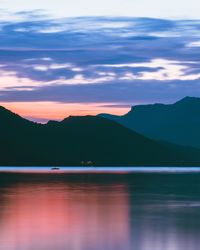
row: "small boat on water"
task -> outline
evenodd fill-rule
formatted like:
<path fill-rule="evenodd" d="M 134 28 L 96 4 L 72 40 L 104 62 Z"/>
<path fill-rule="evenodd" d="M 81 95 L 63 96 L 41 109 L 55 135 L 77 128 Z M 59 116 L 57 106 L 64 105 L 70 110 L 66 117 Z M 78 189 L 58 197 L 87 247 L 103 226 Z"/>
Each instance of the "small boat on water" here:
<path fill-rule="evenodd" d="M 60 168 L 58 167 L 52 167 L 51 170 L 60 170 Z"/>

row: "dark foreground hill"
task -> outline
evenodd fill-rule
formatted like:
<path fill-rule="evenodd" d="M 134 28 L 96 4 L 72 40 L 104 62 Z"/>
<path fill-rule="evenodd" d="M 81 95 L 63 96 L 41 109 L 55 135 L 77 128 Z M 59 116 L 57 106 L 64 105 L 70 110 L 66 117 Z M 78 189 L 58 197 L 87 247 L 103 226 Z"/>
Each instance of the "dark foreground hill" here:
<path fill-rule="evenodd" d="M 16 165 L 27 166 L 40 165 L 38 166 L 47 165 L 51 166 L 60 165 L 81 165 L 81 161 L 91 161 L 98 165 L 104 166 L 135 165 L 143 165 L 147 166 L 154 165 L 200 165 L 200 151 L 190 148 L 179 147 L 174 145 L 151 140 L 115 122 L 99 117 L 86 116 L 84 117 L 69 117 L 60 122 L 51 121 L 44 125 L 38 124 L 28 121 L 13 113 L 1 107 L 0 110 L 0 136 L 1 140 L 0 147 L 0 165 Z"/>
<path fill-rule="evenodd" d="M 189 97 L 185 97 L 185 98 L 171 105 L 158 104 L 150 105 L 140 105 L 133 107 L 130 112 L 125 115 L 121 116 L 117 116 L 105 114 L 99 116 L 112 120 L 116 121 L 121 124 L 150 138 L 157 140 L 163 140 L 180 145 L 191 146 L 200 148 L 200 98 Z"/>

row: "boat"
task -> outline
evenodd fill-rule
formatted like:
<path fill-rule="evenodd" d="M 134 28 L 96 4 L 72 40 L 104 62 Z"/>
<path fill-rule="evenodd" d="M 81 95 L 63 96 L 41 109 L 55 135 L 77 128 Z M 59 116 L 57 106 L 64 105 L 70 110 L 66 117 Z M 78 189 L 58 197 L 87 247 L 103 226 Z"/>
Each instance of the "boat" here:
<path fill-rule="evenodd" d="M 52 167 L 51 170 L 60 170 L 60 168 L 58 167 Z"/>

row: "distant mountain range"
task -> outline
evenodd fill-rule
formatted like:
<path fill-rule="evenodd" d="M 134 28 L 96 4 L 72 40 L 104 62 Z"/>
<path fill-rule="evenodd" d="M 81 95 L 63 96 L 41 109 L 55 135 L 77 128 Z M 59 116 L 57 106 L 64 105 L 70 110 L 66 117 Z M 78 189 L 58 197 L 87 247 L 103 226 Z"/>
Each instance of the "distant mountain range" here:
<path fill-rule="evenodd" d="M 122 116 L 118 116 L 106 114 L 101 114 L 100 116 L 117 122 L 143 135 L 155 140 L 162 140 L 177 144 L 186 146 L 190 146 L 200 148 L 200 98 L 190 97 L 185 97 L 185 98 L 173 104 L 169 105 L 160 104 L 146 105 L 140 105 L 132 107 L 131 111 L 126 114 Z"/>
<path fill-rule="evenodd" d="M 0 147 L 0 166 L 45 166 L 65 166 L 85 165 L 86 161 L 98 166 L 126 166 L 130 165 L 145 166 L 157 165 L 166 166 L 200 165 L 200 150 L 178 146 L 168 143 L 156 141 L 148 138 L 116 122 L 98 116 L 72 117 L 67 118 L 60 122 L 50 121 L 46 124 L 38 124 L 27 120 L 0 106 L 0 136 L 1 140 Z"/>

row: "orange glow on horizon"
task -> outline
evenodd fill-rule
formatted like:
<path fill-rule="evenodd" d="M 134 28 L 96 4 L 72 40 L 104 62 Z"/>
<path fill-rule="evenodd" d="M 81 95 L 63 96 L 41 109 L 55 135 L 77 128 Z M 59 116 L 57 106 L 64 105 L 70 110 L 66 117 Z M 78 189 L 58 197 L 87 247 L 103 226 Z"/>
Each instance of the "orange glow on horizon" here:
<path fill-rule="evenodd" d="M 31 120 L 40 121 L 57 120 L 61 120 L 71 115 L 73 116 L 96 115 L 100 113 L 108 113 L 117 115 L 121 115 L 129 111 L 130 108 L 124 107 L 105 107 L 109 104 L 101 104 L 97 103 L 89 104 L 73 103 L 65 104 L 67 103 L 44 102 L 1 102 L 0 105 L 23 117 Z"/>

